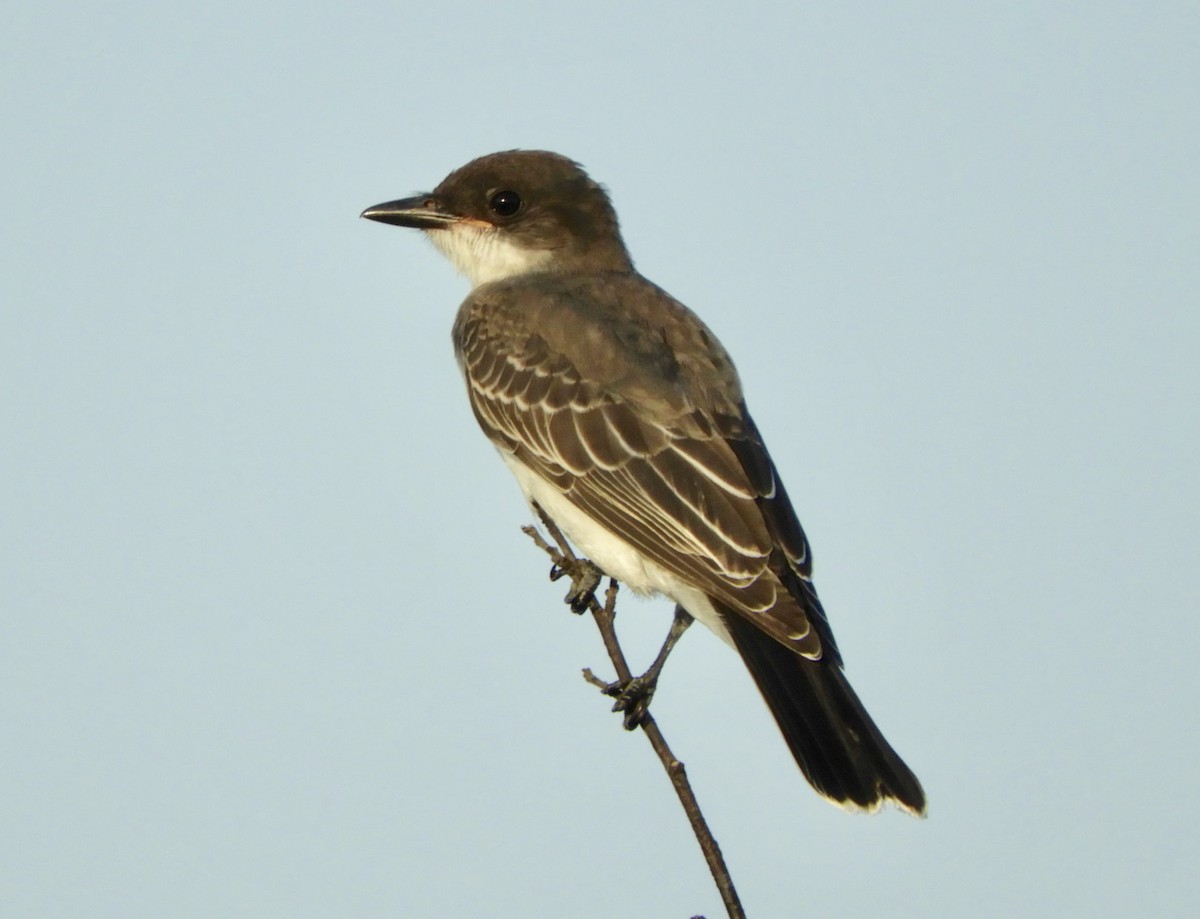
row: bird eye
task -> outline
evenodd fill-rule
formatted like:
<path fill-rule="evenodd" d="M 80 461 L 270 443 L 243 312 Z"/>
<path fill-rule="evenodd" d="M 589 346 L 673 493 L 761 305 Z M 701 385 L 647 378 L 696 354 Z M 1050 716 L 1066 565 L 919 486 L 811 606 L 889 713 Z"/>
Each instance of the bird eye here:
<path fill-rule="evenodd" d="M 523 204 L 521 197 L 513 190 L 503 190 L 493 193 L 488 202 L 489 210 L 501 217 L 510 217 L 516 214 L 521 208 Z"/>

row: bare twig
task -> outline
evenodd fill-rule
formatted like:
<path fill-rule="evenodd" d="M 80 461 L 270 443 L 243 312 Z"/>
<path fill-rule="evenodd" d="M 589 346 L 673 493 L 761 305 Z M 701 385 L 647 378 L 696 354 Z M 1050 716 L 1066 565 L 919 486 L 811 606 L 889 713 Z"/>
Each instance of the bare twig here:
<path fill-rule="evenodd" d="M 593 591 L 598 582 L 593 581 L 585 596 L 581 594 L 579 585 L 585 583 L 597 570 L 588 560 L 577 558 L 562 533 L 552 521 L 538 508 L 541 521 L 558 546 L 552 548 L 533 525 L 521 528 L 551 559 L 555 569 L 572 578 L 573 588 L 566 601 L 577 611 L 590 610 L 617 674 L 617 682 L 624 685 L 634 678 L 618 641 L 614 623 L 618 582 L 610 578 L 603 605 L 596 598 Z M 687 777 L 684 764 L 674 756 L 651 714 L 647 710 L 632 727 L 640 726 L 657 754 L 679 798 L 711 872 L 730 919 L 745 919 L 745 914 L 719 847 L 708 826 Z M 611 689 L 611 685 L 597 677 L 590 669 L 584 669 L 584 679 L 603 690 Z"/>

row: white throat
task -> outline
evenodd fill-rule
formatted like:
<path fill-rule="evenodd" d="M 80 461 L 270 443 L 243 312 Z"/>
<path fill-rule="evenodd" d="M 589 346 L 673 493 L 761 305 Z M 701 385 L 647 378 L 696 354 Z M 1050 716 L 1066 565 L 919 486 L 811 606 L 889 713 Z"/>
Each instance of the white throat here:
<path fill-rule="evenodd" d="M 495 281 L 543 270 L 553 254 L 550 250 L 531 250 L 515 244 L 496 229 L 460 221 L 442 229 L 429 230 L 425 234 L 450 260 L 459 272 L 469 279 L 473 288 Z"/>

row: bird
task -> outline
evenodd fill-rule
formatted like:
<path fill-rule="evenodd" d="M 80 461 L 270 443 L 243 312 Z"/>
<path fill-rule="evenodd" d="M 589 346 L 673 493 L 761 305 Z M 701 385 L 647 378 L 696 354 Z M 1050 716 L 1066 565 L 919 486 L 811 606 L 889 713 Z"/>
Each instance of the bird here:
<path fill-rule="evenodd" d="M 841 654 L 812 580 L 812 550 L 764 441 L 748 410 L 739 376 L 726 349 L 695 313 L 638 273 L 623 240 L 610 194 L 574 160 L 545 150 L 508 150 L 479 157 L 452 172 L 432 191 L 368 207 L 362 218 L 421 231 L 472 284 L 453 324 L 452 340 L 476 421 L 510 469 L 530 505 L 549 518 L 601 571 L 640 594 L 664 595 L 677 604 L 678 615 L 702 622 L 740 654 L 804 776 L 820 795 L 847 810 L 876 811 L 885 803 L 922 817 L 927 803 L 921 783 L 880 732 L 845 676 Z"/>

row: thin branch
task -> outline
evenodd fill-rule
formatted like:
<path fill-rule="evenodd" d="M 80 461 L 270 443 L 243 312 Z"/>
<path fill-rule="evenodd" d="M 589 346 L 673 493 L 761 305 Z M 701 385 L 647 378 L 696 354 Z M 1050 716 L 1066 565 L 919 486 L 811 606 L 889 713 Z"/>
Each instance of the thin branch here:
<path fill-rule="evenodd" d="M 730 919 L 745 919 L 745 914 L 719 847 L 708 826 L 687 777 L 684 764 L 674 756 L 653 716 L 647 710 L 638 722 L 659 758 L 684 809 L 713 877 Z M 615 629 L 615 605 L 618 587 L 616 580 L 610 578 L 603 605 L 598 601 L 591 590 L 586 591 L 586 597 L 580 596 L 576 587 L 567 598 L 572 608 L 581 611 L 584 607 L 591 612 L 616 672 L 619 683 L 626 683 L 634 678 L 618 640 Z M 557 550 L 548 544 L 534 526 L 526 526 L 521 529 L 551 558 L 554 569 L 572 577 L 573 584 L 578 584 L 596 570 L 589 560 L 577 558 L 566 539 L 553 522 L 537 507 L 541 521 L 557 545 Z M 590 669 L 584 669 L 583 674 L 586 680 L 602 689 L 608 689 L 610 685 L 597 677 Z"/>

